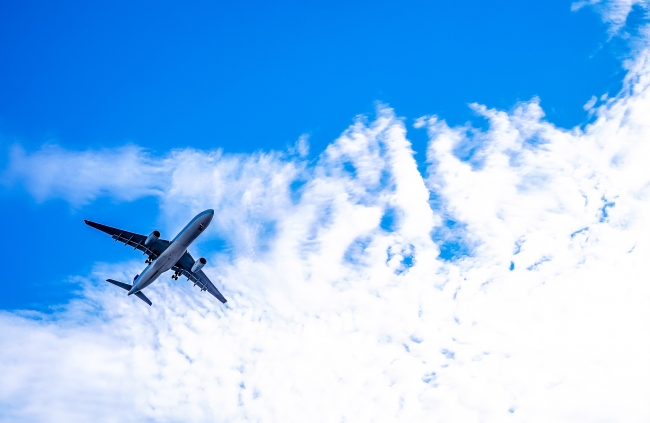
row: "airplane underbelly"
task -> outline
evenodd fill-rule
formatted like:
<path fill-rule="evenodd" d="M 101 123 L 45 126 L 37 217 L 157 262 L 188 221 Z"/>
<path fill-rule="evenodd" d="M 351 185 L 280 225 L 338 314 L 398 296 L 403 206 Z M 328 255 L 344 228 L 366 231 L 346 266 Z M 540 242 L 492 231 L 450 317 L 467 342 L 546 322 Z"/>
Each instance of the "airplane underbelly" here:
<path fill-rule="evenodd" d="M 180 258 L 181 257 L 174 257 L 178 254 L 170 254 L 165 257 L 161 257 L 163 260 L 160 265 L 160 272 L 163 273 L 172 268 Z"/>
<path fill-rule="evenodd" d="M 184 247 L 181 245 L 176 245 L 172 244 L 151 266 L 146 269 L 137 281 L 137 289 L 140 290 L 144 289 L 152 283 L 161 275 L 172 268 L 178 261 L 185 251 Z"/>
<path fill-rule="evenodd" d="M 156 269 L 156 277 L 165 272 L 171 269 L 178 261 L 184 253 L 185 249 L 181 247 L 183 246 L 172 245 L 165 253 L 156 260 L 157 264 Z"/>

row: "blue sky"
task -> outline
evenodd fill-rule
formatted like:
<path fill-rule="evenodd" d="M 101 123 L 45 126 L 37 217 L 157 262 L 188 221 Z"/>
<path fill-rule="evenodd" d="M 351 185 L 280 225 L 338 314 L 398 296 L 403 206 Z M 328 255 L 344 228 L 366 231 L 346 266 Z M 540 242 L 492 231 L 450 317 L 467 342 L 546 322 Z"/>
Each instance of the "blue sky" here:
<path fill-rule="evenodd" d="M 540 422 L 647 421 L 650 417 L 650 316 L 647 265 L 650 259 L 650 2 L 646 0 L 586 0 L 574 2 L 325 3 L 209 4 L 26 2 L 0 5 L 0 218 L 6 264 L 0 298 L 0 422 L 129 421 L 261 421 Z M 144 257 L 83 224 L 84 218 L 145 234 L 157 229 L 169 240 L 199 211 L 215 209 L 214 220 L 189 251 L 208 260 L 204 270 L 229 301 L 226 305 L 167 273 L 146 289 L 152 308 L 104 281 L 107 277 L 129 282 L 144 266 Z"/>
<path fill-rule="evenodd" d="M 552 1 L 533 4 L 517 1 L 493 3 L 404 2 L 398 7 L 388 2 L 259 3 L 205 4 L 189 7 L 163 2 L 113 3 L 109 6 L 82 2 L 49 3 L 27 2 L 3 7 L 1 49 L 3 57 L 0 120 L 5 137 L 15 137 L 32 146 L 54 139 L 68 146 L 108 146 L 132 142 L 161 151 L 190 144 L 202 148 L 222 147 L 234 151 L 281 148 L 306 132 L 319 150 L 337 136 L 356 114 L 373 112 L 375 101 L 387 102 L 409 119 L 436 112 L 453 124 L 463 123 L 472 117 L 465 104 L 475 102 L 505 109 L 539 94 L 551 119 L 566 128 L 585 122 L 582 105 L 595 92 L 617 91 L 620 81 L 619 40 L 607 43 L 607 34 L 597 15 L 588 9 L 573 14 L 567 1 Z"/>
<path fill-rule="evenodd" d="M 592 95 L 618 91 L 622 79 L 621 58 L 628 54 L 626 45 L 617 38 L 609 41 L 605 26 L 591 8 L 572 13 L 568 1 L 528 2 L 400 2 L 345 2 L 205 3 L 182 7 L 173 2 L 59 3 L 29 1 L 3 4 L 0 20 L 0 164 L 7 165 L 10 148 L 18 143 L 29 152 L 51 142 L 73 150 L 98 149 L 135 144 L 159 155 L 174 148 L 221 149 L 230 153 L 248 153 L 259 150 L 284 150 L 303 134 L 308 136 L 314 158 L 360 114 L 373 115 L 377 102 L 388 104 L 406 119 L 418 162 L 423 164 L 427 139 L 425 131 L 410 127 L 415 118 L 434 113 L 453 125 L 469 122 L 480 127 L 486 123 L 467 106 L 472 101 L 505 110 L 539 95 L 549 120 L 564 128 L 587 123 L 588 117 L 582 106 Z M 6 183 L 1 192 L 3 232 L 13 238 L 12 262 L 20 268 L 30 267 L 37 256 L 38 266 L 18 285 L 6 278 L 0 308 L 44 307 L 67 300 L 76 284 L 65 282 L 66 274 L 88 270 L 92 260 L 124 258 L 81 225 L 82 218 L 97 219 L 142 232 L 151 230 L 157 219 L 156 199 L 143 199 L 132 203 L 105 198 L 75 208 L 57 199 L 37 202 L 18 185 Z M 33 251 L 33 238 L 57 239 L 57 247 L 46 254 Z M 89 240 L 96 244 L 96 249 L 78 248 Z"/>

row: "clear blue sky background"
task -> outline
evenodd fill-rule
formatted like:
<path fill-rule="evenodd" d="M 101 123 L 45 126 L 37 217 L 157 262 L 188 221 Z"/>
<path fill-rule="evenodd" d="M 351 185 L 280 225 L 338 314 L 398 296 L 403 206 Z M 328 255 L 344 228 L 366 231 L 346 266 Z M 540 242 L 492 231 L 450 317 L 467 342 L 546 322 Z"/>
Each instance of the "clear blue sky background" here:
<path fill-rule="evenodd" d="M 622 78 L 621 59 L 626 53 L 620 40 L 608 41 L 605 27 L 591 8 L 571 13 L 569 1 L 430 2 L 418 1 L 384 2 L 209 2 L 180 5 L 176 2 L 43 2 L 25 1 L 0 4 L 0 171 L 7 166 L 9 146 L 18 143 L 31 152 L 50 141 L 74 150 L 137 144 L 161 155 L 177 146 L 243 152 L 284 148 L 304 133 L 310 134 L 311 156 L 316 156 L 360 114 L 372 114 L 377 100 L 388 104 L 406 118 L 419 162 L 423 160 L 426 132 L 409 127 L 415 117 L 435 113 L 452 124 L 480 123 L 466 105 L 472 101 L 507 110 L 517 102 L 539 96 L 550 121 L 565 128 L 584 124 L 588 117 L 582 106 L 594 95 L 617 92 Z M 37 204 L 20 186 L 0 187 L 0 223 L 4 241 L 5 274 L 0 284 L 0 309 L 32 308 L 44 310 L 71 297 L 78 286 L 66 277 L 88 272 L 94 262 L 133 258 L 133 251 L 111 245 L 106 238 L 83 225 L 85 217 L 146 234 L 155 227 L 158 209 L 154 198 L 124 204 L 105 198 L 75 210 L 59 199 Z"/>

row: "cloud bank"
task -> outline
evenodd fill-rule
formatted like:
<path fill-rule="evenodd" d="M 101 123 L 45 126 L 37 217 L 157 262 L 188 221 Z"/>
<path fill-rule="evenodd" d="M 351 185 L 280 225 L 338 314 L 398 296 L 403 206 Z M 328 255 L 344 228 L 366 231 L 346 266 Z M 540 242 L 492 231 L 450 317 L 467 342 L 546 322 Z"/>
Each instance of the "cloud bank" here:
<path fill-rule="evenodd" d="M 4 178 L 23 184 L 37 199 L 64 198 L 79 207 L 103 194 L 126 200 L 155 194 L 169 231 L 193 213 L 211 207 L 217 212 L 208 236 L 227 240 L 228 249 L 210 252 L 206 270 L 229 300 L 227 308 L 182 281 L 161 280 L 151 287 L 151 309 L 102 283 L 107 276 L 128 279 L 142 268 L 142 262 L 97 265 L 93 274 L 78 278 L 85 294 L 52 316 L 23 312 L 0 312 L 0 421 L 315 421 L 540 422 L 647 421 L 650 417 L 650 306 L 650 285 L 648 281 L 650 189 L 650 53 L 642 50 L 631 64 L 621 94 L 589 103 L 593 121 L 583 128 L 561 129 L 546 121 L 537 98 L 504 112 L 475 104 L 471 107 L 488 121 L 488 130 L 449 126 L 436 116 L 421 117 L 415 126 L 428 131 L 427 173 L 419 174 L 404 121 L 384 105 L 373 120 L 358 119 L 313 162 L 307 158 L 304 138 L 292 151 L 238 155 L 184 149 L 157 158 L 135 147 L 112 150 L 77 152 L 50 146 L 33 153 L 16 150 Z"/>

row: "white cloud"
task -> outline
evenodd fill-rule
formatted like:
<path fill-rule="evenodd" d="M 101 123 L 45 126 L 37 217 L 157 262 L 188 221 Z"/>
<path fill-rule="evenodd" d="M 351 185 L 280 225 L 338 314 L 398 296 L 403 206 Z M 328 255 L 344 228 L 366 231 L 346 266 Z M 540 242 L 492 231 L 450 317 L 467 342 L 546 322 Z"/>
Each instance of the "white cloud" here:
<path fill-rule="evenodd" d="M 614 35 L 625 26 L 628 17 L 635 6 L 647 10 L 650 8 L 650 2 L 647 0 L 579 0 L 572 3 L 571 10 L 576 11 L 586 6 L 592 6 L 601 16 L 603 20 L 609 27 L 610 34 Z"/>
<path fill-rule="evenodd" d="M 166 169 L 169 163 L 151 156 L 139 147 L 129 146 L 113 150 L 73 152 L 65 150 L 56 145 L 48 144 L 38 151 L 28 155 L 20 146 L 14 146 L 10 153 L 10 166 L 4 173 L 2 179 L 5 184 L 21 183 L 39 201 L 57 197 L 63 198 L 76 206 L 83 205 L 101 195 L 110 195 L 122 200 L 131 200 L 146 195 L 158 195 L 166 184 L 168 177 Z"/>
<path fill-rule="evenodd" d="M 84 282 L 84 296 L 52 316 L 0 313 L 0 419 L 7 421 L 339 421 L 540 422 L 647 421 L 650 417 L 650 365 L 650 285 L 647 281 L 650 231 L 650 166 L 650 55 L 643 51 L 631 65 L 621 94 L 590 105 L 596 119 L 586 128 L 560 129 L 545 120 L 537 98 L 506 112 L 473 105 L 490 123 L 487 132 L 451 126 L 431 115 L 417 121 L 430 132 L 428 176 L 419 175 L 403 122 L 384 106 L 372 123 L 357 122 L 325 150 L 315 165 L 308 165 L 298 144 L 298 155 L 276 153 L 241 155 L 181 149 L 159 159 L 135 148 L 77 153 L 50 146 L 36 153 L 16 152 L 9 172 L 39 199 L 62 197 L 77 205 L 104 194 L 129 199 L 144 195 L 157 195 L 170 232 L 190 214 L 212 206 L 217 212 L 211 229 L 233 246 L 229 254 L 211 252 L 208 271 L 229 300 L 227 308 L 184 283 L 163 278 L 151 287 L 151 309 L 100 282 L 108 276 L 126 279 L 140 270 L 141 262 L 122 263 L 123 275 L 100 264 Z M 440 260 L 433 238 L 469 244 L 472 254 L 454 261 Z M 137 178 L 124 177 L 127 167 L 92 173 L 81 179 L 67 169 L 107 169 L 125 159 L 141 170 Z M 469 160 L 460 160 L 454 152 L 468 144 L 479 147 Z M 447 219 L 459 222 L 457 227 L 441 229 Z"/>
<path fill-rule="evenodd" d="M 484 382 L 496 382 L 501 388 L 484 386 L 484 390 L 508 392 L 522 421 L 644 421 L 650 414 L 645 398 L 650 392 L 648 365 L 644 363 L 650 350 L 650 313 L 647 308 L 650 292 L 645 276 L 650 228 L 643 216 L 648 212 L 649 167 L 649 81 L 648 56 L 643 54 L 628 77 L 622 95 L 597 108 L 597 120 L 583 130 L 562 130 L 544 121 L 537 101 L 522 104 L 510 114 L 477 106 L 476 111 L 490 120 L 490 132 L 481 135 L 482 149 L 470 164 L 454 157 L 454 146 L 467 137 L 465 128 L 451 128 L 434 118 L 427 118 L 432 141 L 428 154 L 433 163 L 428 185 L 445 199 L 447 212 L 467 225 L 467 231 L 477 245 L 474 256 L 450 267 L 460 274 L 444 288 L 458 289 L 458 308 L 455 315 L 466 327 L 456 339 L 476 348 L 464 347 L 469 361 L 481 357 L 480 346 L 492 354 L 482 360 L 494 359 L 487 367 L 472 374 Z M 503 355 L 495 359 L 493 347 Z"/>

